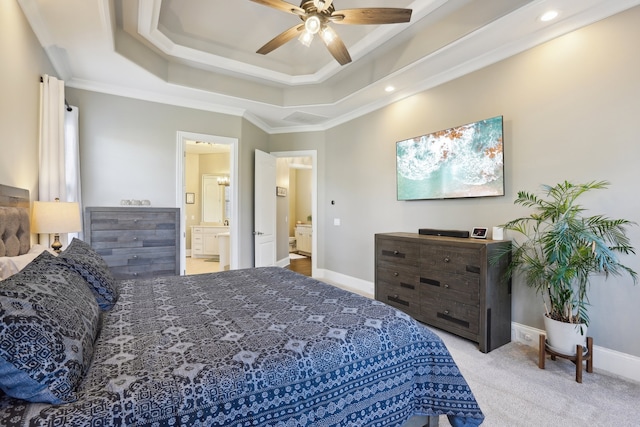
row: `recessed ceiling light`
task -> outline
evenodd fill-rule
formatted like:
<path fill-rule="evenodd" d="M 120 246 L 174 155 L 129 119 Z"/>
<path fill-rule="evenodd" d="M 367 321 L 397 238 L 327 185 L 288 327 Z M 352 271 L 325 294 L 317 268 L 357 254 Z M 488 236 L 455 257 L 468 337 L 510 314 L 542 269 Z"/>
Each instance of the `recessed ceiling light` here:
<path fill-rule="evenodd" d="M 395 91 L 395 87 L 391 86 L 387 86 L 385 89 L 386 92 L 390 93 L 394 91 Z"/>
<path fill-rule="evenodd" d="M 559 12 L 555 10 L 550 10 L 541 15 L 540 18 L 541 21 L 546 22 L 550 21 L 556 18 L 559 14 Z"/>

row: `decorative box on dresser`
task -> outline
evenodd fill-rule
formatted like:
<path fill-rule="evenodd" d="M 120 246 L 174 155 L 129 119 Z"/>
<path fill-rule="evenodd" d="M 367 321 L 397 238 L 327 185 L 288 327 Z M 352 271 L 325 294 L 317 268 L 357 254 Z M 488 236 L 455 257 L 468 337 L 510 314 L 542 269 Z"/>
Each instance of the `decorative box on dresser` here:
<path fill-rule="evenodd" d="M 120 279 L 180 274 L 179 245 L 179 231 L 179 208 L 133 207 L 87 207 L 85 211 L 84 226 L 85 239 L 106 261 L 115 277 Z"/>
<path fill-rule="evenodd" d="M 471 340 L 478 343 L 480 351 L 485 353 L 511 341 L 511 282 L 504 279 L 509 257 L 504 257 L 497 263 L 490 262 L 494 253 L 511 246 L 511 241 L 496 241 L 480 239 L 431 236 L 409 233 L 375 234 L 375 298 L 396 307 L 422 322 Z"/>

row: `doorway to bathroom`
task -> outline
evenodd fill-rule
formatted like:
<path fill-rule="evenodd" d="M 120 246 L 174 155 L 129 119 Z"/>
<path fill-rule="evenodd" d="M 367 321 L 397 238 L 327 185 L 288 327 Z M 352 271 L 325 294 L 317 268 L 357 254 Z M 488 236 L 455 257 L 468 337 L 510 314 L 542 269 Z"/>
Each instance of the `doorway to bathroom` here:
<path fill-rule="evenodd" d="M 181 274 L 197 274 L 220 271 L 237 268 L 239 256 L 237 219 L 238 215 L 237 170 L 237 139 L 217 136 L 182 132 L 178 132 L 178 144 L 179 158 L 183 160 L 178 162 L 178 188 L 183 189 L 179 196 L 178 206 L 182 207 L 181 240 Z"/>
<path fill-rule="evenodd" d="M 278 265 L 285 266 L 306 275 L 312 276 L 316 274 L 318 253 L 317 210 L 317 150 L 304 150 L 302 151 L 278 152 L 269 153 L 277 159 L 276 168 L 277 186 L 287 190 L 280 193 L 281 197 L 277 197 L 277 259 Z"/>

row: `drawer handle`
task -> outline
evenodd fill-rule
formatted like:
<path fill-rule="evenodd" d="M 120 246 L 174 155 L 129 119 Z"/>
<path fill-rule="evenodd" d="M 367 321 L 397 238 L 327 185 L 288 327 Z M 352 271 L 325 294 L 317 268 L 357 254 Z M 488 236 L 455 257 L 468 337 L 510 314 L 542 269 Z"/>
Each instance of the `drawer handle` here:
<path fill-rule="evenodd" d="M 406 258 L 405 254 L 397 250 L 392 250 L 394 251 L 388 250 L 384 250 L 384 248 L 381 252 L 382 255 L 385 256 L 391 256 L 399 258 Z"/>
<path fill-rule="evenodd" d="M 450 257 L 446 256 L 443 260 L 445 263 L 449 263 L 451 261 Z"/>
<path fill-rule="evenodd" d="M 132 259 L 136 259 L 139 257 L 137 255 L 133 255 L 132 258 Z"/>
<path fill-rule="evenodd" d="M 133 241 L 137 241 L 138 239 L 139 238 L 135 237 L 134 236 Z"/>
<path fill-rule="evenodd" d="M 387 298 L 389 299 L 387 300 L 409 307 L 410 305 L 410 303 L 401 299 L 400 299 L 398 295 L 393 296 L 389 295 Z"/>
<path fill-rule="evenodd" d="M 467 321 L 455 318 L 446 314 L 447 312 L 443 313 L 437 313 L 437 317 L 456 324 L 465 328 L 469 328 L 471 324 Z"/>
<path fill-rule="evenodd" d="M 134 223 L 137 223 L 138 221 L 138 219 L 134 219 Z"/>
<path fill-rule="evenodd" d="M 431 279 L 422 277 L 420 277 L 420 282 L 423 283 L 433 286 L 441 286 L 440 282 L 436 280 Z"/>
<path fill-rule="evenodd" d="M 444 284 L 444 288 L 448 289 L 449 287 L 449 285 L 448 284 Z"/>
<path fill-rule="evenodd" d="M 449 313 L 449 310 L 444 310 L 444 312 L 442 312 L 446 315 L 449 315 L 450 311 Z"/>
<path fill-rule="evenodd" d="M 468 272 L 479 274 L 481 271 L 480 267 L 478 266 L 466 265 L 465 269 Z"/>
<path fill-rule="evenodd" d="M 138 276 L 138 273 L 136 272 L 132 274 L 134 275 L 132 276 Z"/>
<path fill-rule="evenodd" d="M 398 277 L 399 275 L 399 273 L 397 272 L 395 272 L 393 273 L 394 277 Z"/>

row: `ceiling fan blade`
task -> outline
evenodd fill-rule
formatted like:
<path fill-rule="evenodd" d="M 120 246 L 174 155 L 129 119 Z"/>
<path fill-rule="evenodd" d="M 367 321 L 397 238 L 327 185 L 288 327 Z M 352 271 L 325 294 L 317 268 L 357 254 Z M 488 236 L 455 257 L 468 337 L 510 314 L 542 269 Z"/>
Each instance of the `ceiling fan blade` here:
<path fill-rule="evenodd" d="M 333 39 L 329 42 L 322 38 L 323 41 L 329 51 L 336 60 L 338 62 L 342 65 L 349 64 L 352 60 L 348 51 L 344 43 L 338 35 L 336 34 Z"/>
<path fill-rule="evenodd" d="M 409 22 L 411 18 L 412 10 L 400 8 L 361 8 L 357 9 L 345 9 L 334 12 L 329 19 L 337 24 L 370 25 L 384 24 L 401 23 Z"/>
<path fill-rule="evenodd" d="M 304 27 L 304 24 L 299 24 L 283 32 L 268 42 L 257 51 L 257 53 L 265 55 L 281 46 L 291 40 L 298 36 Z"/>
<path fill-rule="evenodd" d="M 282 0 L 250 0 L 252 1 L 284 12 L 291 13 L 302 16 L 306 14 L 305 10 L 301 8 L 290 3 L 286 2 Z"/>

